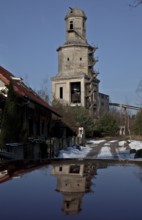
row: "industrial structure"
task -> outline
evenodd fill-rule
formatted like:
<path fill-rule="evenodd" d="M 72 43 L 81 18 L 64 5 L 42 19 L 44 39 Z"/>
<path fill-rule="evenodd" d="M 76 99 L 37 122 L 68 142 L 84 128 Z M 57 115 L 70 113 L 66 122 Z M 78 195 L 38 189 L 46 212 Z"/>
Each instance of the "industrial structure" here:
<path fill-rule="evenodd" d="M 121 125 L 119 127 L 119 135 L 126 135 L 127 132 L 131 138 L 130 120 L 130 116 L 127 112 L 126 110 L 129 109 L 138 111 L 142 110 L 142 108 L 137 106 L 133 106 L 125 104 L 113 103 L 109 103 L 109 106 L 114 107 L 118 107 L 122 110 L 119 112 L 123 112 L 124 114 L 122 118 L 122 120 L 123 120 Z"/>
<path fill-rule="evenodd" d="M 87 18 L 85 14 L 82 10 L 75 8 L 71 8 L 65 17 L 66 27 L 66 40 L 65 44 L 61 46 L 57 49 L 58 55 L 58 74 L 54 77 L 51 78 L 52 82 L 52 93 L 53 99 L 58 99 L 61 103 L 70 105 L 71 106 L 82 106 L 89 110 L 92 114 L 98 116 L 102 106 L 103 106 L 103 109 L 108 110 L 109 108 L 109 95 L 99 95 L 99 85 L 100 81 L 97 77 L 98 73 L 94 68 L 94 66 L 98 60 L 94 58 L 94 54 L 97 48 L 88 44 L 86 37 L 86 22 Z"/>
<path fill-rule="evenodd" d="M 138 110 L 138 111 L 142 109 L 142 108 L 137 106 L 133 106 L 125 104 L 113 103 L 109 103 L 110 106 L 116 107 L 120 107 L 122 109 L 126 110 L 127 109 Z"/>

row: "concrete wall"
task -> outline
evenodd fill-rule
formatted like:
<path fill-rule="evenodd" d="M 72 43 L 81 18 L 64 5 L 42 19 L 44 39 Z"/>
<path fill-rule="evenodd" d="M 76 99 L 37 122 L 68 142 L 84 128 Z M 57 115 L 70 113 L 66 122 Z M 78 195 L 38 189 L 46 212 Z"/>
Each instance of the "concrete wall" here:
<path fill-rule="evenodd" d="M 105 94 L 99 93 L 99 110 L 100 114 L 104 112 L 108 112 L 109 110 L 109 96 Z"/>
<path fill-rule="evenodd" d="M 71 175 L 75 176 L 73 175 L 78 176 L 83 176 L 84 172 L 84 164 L 73 164 L 69 163 L 71 164 L 66 164 L 56 165 L 52 166 L 52 175 Z M 70 173 L 70 167 L 73 165 L 78 165 L 80 168 L 79 173 L 75 173 L 77 174 L 73 173 Z"/>
<path fill-rule="evenodd" d="M 59 79 L 55 81 L 52 81 L 52 92 L 53 98 L 55 98 L 59 100 L 62 102 L 67 103 L 72 106 L 75 106 L 80 103 L 75 104 L 71 103 L 71 94 L 70 83 L 75 82 L 80 82 L 81 86 L 81 101 L 80 105 L 85 106 L 85 92 L 86 94 L 85 87 L 85 79 L 83 78 L 73 78 L 71 79 L 67 79 L 65 80 L 61 79 L 61 80 Z M 61 101 L 60 97 L 60 87 L 64 88 L 63 89 L 63 98 Z"/>
<path fill-rule="evenodd" d="M 62 76 L 62 77 L 66 75 L 69 76 L 73 77 L 74 76 L 76 77 L 78 73 L 84 73 L 88 74 L 88 49 L 87 47 L 75 46 L 76 45 L 68 47 L 63 47 L 59 50 L 58 55 L 58 75 Z"/>
<path fill-rule="evenodd" d="M 84 38 L 85 40 L 86 38 L 86 23 L 84 18 L 82 17 L 71 17 L 67 19 L 66 22 L 66 31 L 67 29 L 66 36 L 66 41 L 67 43 L 74 42 L 82 43 L 85 41 L 82 39 Z M 75 30 L 79 35 L 77 35 L 74 31 L 70 32 L 69 33 L 70 27 L 70 22 L 73 22 L 73 30 Z M 83 38 L 81 38 L 81 37 L 78 36 L 81 35 Z"/>

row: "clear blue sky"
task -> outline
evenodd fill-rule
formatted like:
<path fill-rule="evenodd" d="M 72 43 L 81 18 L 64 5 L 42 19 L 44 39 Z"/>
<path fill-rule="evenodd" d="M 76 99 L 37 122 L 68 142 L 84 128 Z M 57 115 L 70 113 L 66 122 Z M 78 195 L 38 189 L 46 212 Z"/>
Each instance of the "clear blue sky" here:
<path fill-rule="evenodd" d="M 95 67 L 100 73 L 98 77 L 101 80 L 100 85 L 100 92 L 110 95 L 111 102 L 125 103 L 132 105 L 137 105 L 138 103 L 136 92 L 138 84 L 142 78 L 142 6 L 135 8 L 130 8 L 129 5 L 134 0 L 0 0 L 0 65 L 12 72 L 14 75 L 23 77 L 26 83 L 34 89 L 40 89 L 44 79 L 48 79 L 49 96 L 51 92 L 51 77 L 56 75 L 58 71 L 58 58 L 56 50 L 59 46 L 65 43 L 65 23 L 64 18 L 70 7 L 76 7 L 82 9 L 86 13 L 87 19 L 87 37 L 88 43 L 99 47 L 95 55 L 99 60 Z"/>

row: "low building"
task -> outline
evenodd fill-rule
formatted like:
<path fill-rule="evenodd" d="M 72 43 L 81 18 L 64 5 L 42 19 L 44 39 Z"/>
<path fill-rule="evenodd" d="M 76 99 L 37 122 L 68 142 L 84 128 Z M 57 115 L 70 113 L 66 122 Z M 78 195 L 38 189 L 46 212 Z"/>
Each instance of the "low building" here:
<path fill-rule="evenodd" d="M 28 87 L 24 84 L 21 78 L 15 77 L 12 73 L 0 66 L 0 105 L 1 111 L 3 110 L 6 98 L 7 98 L 8 86 L 12 81 L 13 88 L 15 93 L 17 97 L 17 104 L 19 113 L 22 115 L 21 120 L 23 124 L 26 120 L 27 125 L 28 139 L 31 143 L 40 143 L 43 141 L 47 142 L 45 143 L 50 143 L 49 148 L 51 150 L 52 137 L 54 136 L 54 140 L 55 138 L 57 143 L 58 141 L 58 135 L 54 134 L 53 133 L 53 117 L 54 115 L 54 119 L 59 120 L 59 118 L 61 122 L 61 116 L 56 112 L 52 106 L 48 104 L 45 100 L 40 97 L 35 91 Z M 66 140 L 66 135 L 67 131 L 72 129 L 70 127 L 66 125 L 63 130 L 59 128 L 60 132 L 62 132 L 61 137 L 64 133 L 64 137 Z M 39 153 L 42 153 L 42 149 L 39 149 Z M 21 141 L 23 141 L 23 137 L 21 137 Z M 23 158 L 25 153 L 23 150 Z M 14 153 L 15 151 L 15 144 L 14 146 Z M 70 132 L 70 135 L 74 134 L 72 133 Z M 43 150 L 43 155 L 45 153 Z M 9 147 L 12 145 L 8 145 Z M 32 155 L 32 153 L 29 154 Z M 37 150 L 36 153 L 37 155 Z"/>

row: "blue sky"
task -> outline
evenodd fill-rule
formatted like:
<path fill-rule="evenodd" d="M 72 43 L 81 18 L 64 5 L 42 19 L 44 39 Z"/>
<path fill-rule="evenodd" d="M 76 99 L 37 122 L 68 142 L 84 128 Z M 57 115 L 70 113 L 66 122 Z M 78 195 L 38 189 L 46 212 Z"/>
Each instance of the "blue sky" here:
<path fill-rule="evenodd" d="M 142 77 L 142 6 L 135 8 L 129 7 L 129 4 L 133 2 L 133 0 L 0 0 L 0 65 L 10 71 L 16 76 L 21 76 L 28 85 L 35 89 L 40 89 L 43 81 L 48 79 L 49 96 L 51 93 L 51 77 L 56 75 L 58 71 L 58 56 L 56 49 L 60 46 L 65 43 L 65 23 L 64 18 L 70 7 L 76 7 L 82 9 L 86 13 L 87 19 L 87 39 L 89 44 L 98 46 L 99 49 L 96 51 L 95 56 L 99 58 L 99 62 L 95 65 L 95 69 L 99 71 L 100 73 L 98 77 L 100 80 L 100 92 L 110 95 L 111 102 L 124 103 L 131 105 L 135 105 L 139 104 L 136 92 L 137 87 Z"/>

